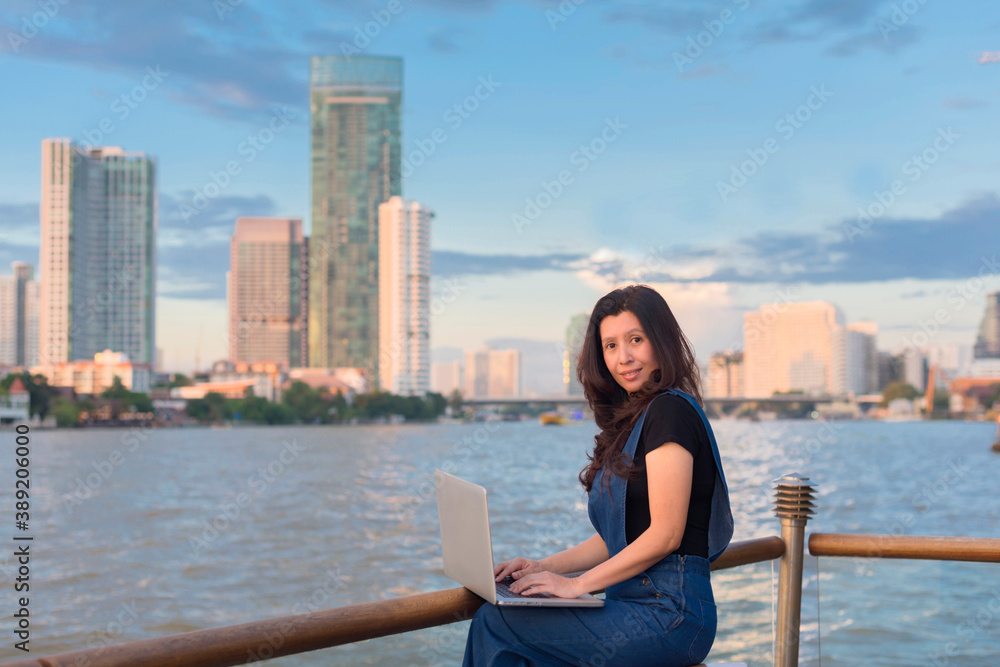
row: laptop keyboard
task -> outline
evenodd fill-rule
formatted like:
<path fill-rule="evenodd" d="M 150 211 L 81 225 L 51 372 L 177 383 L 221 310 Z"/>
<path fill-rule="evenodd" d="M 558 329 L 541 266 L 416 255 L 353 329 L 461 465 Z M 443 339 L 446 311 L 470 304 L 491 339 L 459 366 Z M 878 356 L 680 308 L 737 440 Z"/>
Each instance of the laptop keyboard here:
<path fill-rule="evenodd" d="M 496 588 L 498 595 L 511 598 L 527 598 L 550 597 L 554 597 L 551 595 L 546 593 L 534 594 L 530 596 L 527 596 L 511 591 L 508 586 L 516 581 L 510 576 L 508 576 L 503 580 L 496 583 Z"/>

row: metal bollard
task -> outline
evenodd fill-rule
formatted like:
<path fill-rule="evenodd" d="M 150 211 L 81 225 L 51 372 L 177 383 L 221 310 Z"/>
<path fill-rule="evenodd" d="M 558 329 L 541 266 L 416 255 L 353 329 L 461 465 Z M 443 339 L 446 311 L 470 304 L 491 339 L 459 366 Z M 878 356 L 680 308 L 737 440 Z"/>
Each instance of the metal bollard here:
<path fill-rule="evenodd" d="M 809 517 L 814 514 L 813 492 L 814 488 L 809 482 L 809 478 L 797 473 L 790 473 L 776 479 L 775 514 L 781 519 L 781 537 L 785 544 L 785 552 L 780 561 L 774 661 L 774 667 L 797 667 L 798 661 L 805 526 Z"/>

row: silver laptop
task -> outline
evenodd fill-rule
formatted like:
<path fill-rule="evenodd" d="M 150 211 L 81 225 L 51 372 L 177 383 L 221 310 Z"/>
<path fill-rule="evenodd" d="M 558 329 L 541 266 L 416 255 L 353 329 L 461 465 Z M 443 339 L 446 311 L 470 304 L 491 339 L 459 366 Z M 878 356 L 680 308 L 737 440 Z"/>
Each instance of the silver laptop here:
<path fill-rule="evenodd" d="M 526 606 L 570 606 L 599 607 L 604 605 L 604 601 L 589 594 L 573 599 L 558 597 L 545 593 L 526 596 L 509 593 L 502 584 L 495 581 L 486 492 L 484 488 L 439 470 L 435 470 L 435 476 L 442 548 L 445 574 L 492 604 Z"/>

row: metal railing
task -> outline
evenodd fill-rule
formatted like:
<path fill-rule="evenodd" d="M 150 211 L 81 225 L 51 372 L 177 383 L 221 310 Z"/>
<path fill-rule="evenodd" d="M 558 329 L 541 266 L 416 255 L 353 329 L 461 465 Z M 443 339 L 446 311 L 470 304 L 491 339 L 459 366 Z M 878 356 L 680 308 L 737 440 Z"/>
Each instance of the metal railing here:
<path fill-rule="evenodd" d="M 157 638 L 4 663 L 0 667 L 223 667 L 312 651 L 471 619 L 484 600 L 462 587 L 428 593 Z M 809 516 L 813 513 L 812 494 L 814 489 L 807 478 L 794 474 L 777 479 L 775 511 L 782 523 L 782 537 L 775 536 L 732 543 L 711 568 L 716 571 L 780 558 L 774 667 L 794 667 L 798 660 L 804 533 Z M 809 553 L 814 556 L 842 556 L 1000 562 L 1000 539 L 947 537 L 815 533 L 809 537 Z"/>

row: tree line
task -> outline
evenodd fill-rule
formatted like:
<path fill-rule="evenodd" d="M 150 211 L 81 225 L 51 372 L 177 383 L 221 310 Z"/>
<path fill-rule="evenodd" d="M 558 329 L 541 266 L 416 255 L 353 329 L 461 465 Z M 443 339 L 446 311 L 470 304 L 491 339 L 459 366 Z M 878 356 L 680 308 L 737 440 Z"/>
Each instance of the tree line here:
<path fill-rule="evenodd" d="M 239 399 L 228 399 L 217 393 L 208 393 L 204 398 L 188 400 L 186 412 L 189 417 L 204 422 L 234 421 L 267 424 L 290 424 L 294 423 L 325 424 L 363 422 L 390 418 L 396 415 L 408 421 L 435 420 L 445 412 L 447 401 L 440 393 L 429 393 L 424 396 L 402 396 L 380 391 L 355 395 L 350 404 L 340 391 L 333 395 L 313 388 L 301 381 L 296 381 L 282 393 L 280 402 L 272 402 L 260 397 L 249 395 Z"/>
<path fill-rule="evenodd" d="M 200 422 L 234 421 L 261 424 L 293 424 L 297 423 L 324 424 L 366 422 L 391 418 L 396 415 L 407 421 L 435 420 L 444 413 L 449 401 L 439 393 L 429 393 L 424 396 L 401 396 L 379 391 L 355 395 L 350 403 L 340 392 L 333 395 L 313 388 L 301 381 L 296 381 L 284 392 L 279 403 L 249 394 L 240 399 L 229 399 L 217 393 L 208 393 L 204 398 L 187 400 L 186 415 Z M 97 396 L 74 399 L 68 398 L 60 388 L 49 385 L 46 377 L 25 372 L 20 374 L 9 374 L 0 381 L 0 393 L 6 394 L 15 378 L 20 377 L 30 395 L 30 414 L 43 420 L 50 415 L 54 416 L 57 426 L 66 427 L 97 420 L 95 416 L 102 410 L 116 418 L 123 413 L 154 413 L 153 401 L 147 394 L 128 390 L 117 376 L 110 387 Z M 185 385 L 184 378 L 177 383 L 171 382 L 171 386 Z"/>

